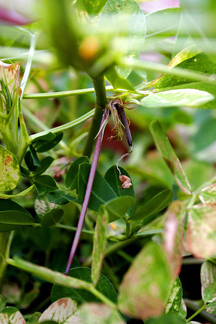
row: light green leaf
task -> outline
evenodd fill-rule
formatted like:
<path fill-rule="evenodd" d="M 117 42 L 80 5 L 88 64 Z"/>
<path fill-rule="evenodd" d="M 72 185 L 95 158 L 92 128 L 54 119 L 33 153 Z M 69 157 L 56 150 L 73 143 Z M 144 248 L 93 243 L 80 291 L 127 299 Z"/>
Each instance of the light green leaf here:
<path fill-rule="evenodd" d="M 29 187 L 21 192 L 17 194 L 13 194 L 9 195 L 1 193 L 0 194 L 0 198 L 7 199 L 18 197 L 22 197 L 26 196 L 31 195 L 35 188 L 35 185 L 33 185 Z"/>
<path fill-rule="evenodd" d="M 22 315 L 19 311 L 19 310 L 13 307 L 4 307 L 0 312 L 0 323 L 9 324 L 24 324 L 26 323 Z"/>
<path fill-rule="evenodd" d="M 207 261 L 203 263 L 201 267 L 201 285 L 202 289 L 201 290 L 202 294 L 202 298 L 205 303 L 215 302 L 216 300 L 216 265 L 209 261 Z"/>
<path fill-rule="evenodd" d="M 179 314 L 180 308 L 181 308 L 182 294 L 182 287 L 180 279 L 177 277 L 173 282 L 171 286 L 169 295 L 165 308 L 165 313 L 172 313 Z"/>
<path fill-rule="evenodd" d="M 192 253 L 195 257 L 208 259 L 216 256 L 216 224 L 215 219 L 216 209 L 216 205 L 211 205 L 199 204 L 190 209 L 188 215 L 188 221 L 186 237 L 186 248 L 187 252 Z"/>
<path fill-rule="evenodd" d="M 196 108 L 214 99 L 214 96 L 208 92 L 195 89 L 178 89 L 174 90 L 170 90 L 156 93 L 152 93 L 146 97 L 141 100 L 140 104 L 145 107 L 150 108 L 168 107 L 179 106 Z"/>
<path fill-rule="evenodd" d="M 125 215 L 129 210 L 135 203 L 135 199 L 133 197 L 129 196 L 119 196 L 121 197 L 117 197 L 108 202 L 104 205 L 109 215 L 109 223 L 121 218 L 123 218 Z"/>
<path fill-rule="evenodd" d="M 126 323 L 122 318 L 119 313 L 115 310 L 111 309 L 107 306 L 103 304 L 95 303 L 84 303 L 79 309 L 79 314 L 82 321 L 82 324 L 126 324 Z"/>
<path fill-rule="evenodd" d="M 151 242 L 147 244 L 135 258 L 127 273 L 124 277 L 120 287 L 118 301 L 119 309 L 125 314 L 129 316 L 144 320 L 161 315 L 168 298 L 171 281 L 171 274 L 164 252 L 160 246 L 155 243 Z"/>
<path fill-rule="evenodd" d="M 58 300 L 52 304 L 44 311 L 39 320 L 39 324 L 40 323 L 46 320 L 53 320 L 57 322 L 59 324 L 71 324 L 73 323 L 82 324 L 79 314 L 79 312 L 77 309 L 77 303 L 73 300 L 69 298 L 63 298 Z"/>
<path fill-rule="evenodd" d="M 191 187 L 179 160 L 174 151 L 170 143 L 159 122 L 157 121 L 153 121 L 150 126 L 150 130 L 151 132 L 158 150 L 161 154 L 163 158 L 171 170 L 174 176 L 177 183 L 182 191 L 187 194 L 191 194 Z"/>
<path fill-rule="evenodd" d="M 216 183 L 211 185 L 210 185 L 207 187 L 203 189 L 202 190 L 200 193 L 199 198 L 203 204 L 216 204 Z"/>
<path fill-rule="evenodd" d="M 93 284 L 96 284 L 99 278 L 101 269 L 107 241 L 106 236 L 107 227 L 109 218 L 106 208 L 102 206 L 101 206 L 98 213 L 95 230 L 93 245 L 92 260 L 92 269 L 91 276 Z"/>
<path fill-rule="evenodd" d="M 12 153 L 1 146 L 0 147 L 0 191 L 9 191 L 14 189 L 17 185 L 19 181 L 20 177 L 20 171 L 19 164 L 17 159 Z"/>

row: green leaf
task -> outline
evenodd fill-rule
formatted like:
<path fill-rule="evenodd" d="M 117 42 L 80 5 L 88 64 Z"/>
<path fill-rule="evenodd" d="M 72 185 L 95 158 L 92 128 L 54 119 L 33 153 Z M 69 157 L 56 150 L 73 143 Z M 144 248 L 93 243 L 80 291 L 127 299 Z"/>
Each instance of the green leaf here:
<path fill-rule="evenodd" d="M 57 145 L 61 140 L 63 136 L 63 132 L 61 132 L 57 134 L 49 133 L 45 135 L 38 137 L 32 141 L 32 144 L 36 151 L 39 152 L 45 152 L 51 149 Z"/>
<path fill-rule="evenodd" d="M 216 185 L 215 183 L 213 184 L 208 186 L 203 189 L 202 190 L 200 193 L 199 197 L 200 201 L 204 204 L 216 204 Z"/>
<path fill-rule="evenodd" d="M 48 200 L 47 196 L 39 196 L 35 201 L 35 209 L 36 213 L 40 220 L 41 225 L 44 226 L 51 226 L 56 224 L 62 217 L 64 212 L 57 204 L 51 203 Z"/>
<path fill-rule="evenodd" d="M 55 181 L 51 176 L 47 175 L 41 175 L 34 179 L 34 183 L 38 192 L 39 195 L 51 192 L 57 189 L 58 189 L 57 185 Z"/>
<path fill-rule="evenodd" d="M 128 90 L 134 90 L 134 88 L 130 81 L 122 77 L 117 70 L 117 68 L 115 67 L 111 67 L 106 71 L 105 76 L 106 78 L 110 83 L 113 87 L 115 89 L 119 89 L 117 88 Z"/>
<path fill-rule="evenodd" d="M 109 220 L 108 214 L 106 210 L 103 206 L 101 206 L 98 213 L 95 230 L 93 245 L 92 258 L 92 267 L 91 278 L 94 285 L 96 284 L 100 276 L 100 272 L 102 267 L 103 258 L 105 253 L 106 245 L 107 241 L 106 236 L 107 227 L 108 223 L 108 218 Z"/>
<path fill-rule="evenodd" d="M 34 220 L 30 213 L 22 207 L 16 203 L 12 201 L 3 199 L 0 199 L 0 232 L 9 231 L 19 228 L 21 226 L 29 225 L 33 225 L 34 224 Z"/>
<path fill-rule="evenodd" d="M 126 323 L 121 316 L 117 311 L 110 308 L 106 305 L 98 303 L 85 303 L 84 305 L 83 303 L 79 309 L 79 314 L 81 319 L 81 323 L 84 324 L 126 324 Z"/>
<path fill-rule="evenodd" d="M 161 315 L 168 298 L 171 281 L 171 276 L 170 271 L 164 252 L 160 246 L 155 243 L 151 242 L 147 244 L 135 258 L 127 273 L 125 274 L 119 290 L 118 304 L 120 310 L 125 314 L 129 316 L 144 320 Z"/>
<path fill-rule="evenodd" d="M 47 196 L 49 202 L 59 205 L 64 205 L 68 203 L 70 201 L 78 202 L 79 204 L 79 201 L 77 197 L 73 196 L 62 190 L 56 190 L 56 191 L 48 193 Z"/>
<path fill-rule="evenodd" d="M 182 296 L 183 292 L 182 289 L 182 285 L 180 279 L 177 277 L 173 282 L 171 286 L 169 295 L 165 308 L 165 313 L 170 313 L 179 314 L 179 313 L 181 306 Z"/>
<path fill-rule="evenodd" d="M 152 93 L 142 99 L 140 103 L 143 106 L 149 108 L 169 107 L 178 106 L 189 107 L 196 108 L 214 99 L 214 96 L 208 92 L 195 89 L 177 89 L 173 90 L 170 90 L 156 93 Z"/>
<path fill-rule="evenodd" d="M 89 158 L 86 156 L 82 156 L 74 161 L 69 168 L 66 175 L 65 183 L 66 187 L 72 190 L 77 188 L 77 182 L 79 169 L 79 165 L 86 162 L 89 163 Z"/>
<path fill-rule="evenodd" d="M 164 227 L 163 238 L 163 243 L 167 256 L 171 268 L 173 272 L 173 278 L 176 278 L 179 274 L 181 270 L 182 259 L 183 253 L 183 248 L 184 228 L 186 212 L 186 207 L 184 203 L 179 200 L 175 200 L 169 207 L 166 213 L 166 219 Z"/>
<path fill-rule="evenodd" d="M 5 307 L 7 303 L 3 296 L 1 294 L 0 297 L 0 309 L 1 311 L 3 307 L 4 308 Z"/>
<path fill-rule="evenodd" d="M 105 204 L 107 201 L 111 200 L 117 196 L 105 179 L 96 171 L 94 181 L 88 206 L 88 208 L 97 211 L 101 205 Z M 83 201 L 86 189 L 88 179 L 91 165 L 86 163 L 82 163 L 79 168 L 78 193 L 79 198 L 81 202 Z"/>
<path fill-rule="evenodd" d="M 191 194 L 191 188 L 187 178 L 179 160 L 174 151 L 171 145 L 160 124 L 158 121 L 153 121 L 150 126 L 150 130 L 152 134 L 153 138 L 158 150 L 167 164 L 170 168 L 175 178 L 177 183 L 182 191 L 187 194 Z"/>
<path fill-rule="evenodd" d="M 133 197 L 129 196 L 119 196 L 121 197 L 117 197 L 108 202 L 104 205 L 109 215 L 109 223 L 122 218 L 130 211 L 131 207 L 135 205 L 135 200 Z"/>
<path fill-rule="evenodd" d="M 203 263 L 201 267 L 201 285 L 202 289 L 201 290 L 202 294 L 202 298 L 205 303 L 208 303 L 215 302 L 216 294 L 216 265 L 213 263 L 209 261 L 207 261 Z"/>
<path fill-rule="evenodd" d="M 130 196 L 135 197 L 134 189 L 133 184 L 130 188 L 126 189 L 121 189 L 121 183 L 119 179 L 119 173 L 116 167 L 117 166 L 112 166 L 106 173 L 104 178 L 109 184 L 118 196 Z M 119 170 L 120 168 L 121 175 L 125 175 L 129 177 L 130 178 L 129 173 L 128 175 L 127 171 L 120 167 Z"/>
<path fill-rule="evenodd" d="M 211 205 L 199 204 L 190 209 L 188 215 L 188 220 L 186 238 L 186 248 L 187 252 L 191 253 L 198 258 L 203 258 L 208 259 L 216 256 L 216 225 L 215 221 L 216 205 Z"/>
<path fill-rule="evenodd" d="M 77 307 L 77 303 L 69 298 L 63 298 L 58 300 L 52 304 L 44 311 L 39 320 L 40 323 L 46 320 L 53 320 L 59 324 L 72 323 L 81 323 L 80 318 Z"/>
<path fill-rule="evenodd" d="M 22 197 L 26 196 L 31 195 L 35 188 L 35 185 L 33 185 L 29 187 L 21 192 L 17 194 L 13 194 L 9 195 L 1 193 L 0 194 L 0 198 L 7 199 L 9 199 L 17 197 Z"/>
<path fill-rule="evenodd" d="M 82 0 L 78 2 L 79 4 L 80 5 L 84 7 L 82 9 L 86 10 L 89 15 L 95 15 L 99 13 L 102 9 L 107 1 L 108 0 L 100 0 L 92 1 L 86 0 Z M 80 3 L 81 1 L 81 5 Z"/>
<path fill-rule="evenodd" d="M 62 217 L 64 213 L 63 209 L 59 208 L 54 208 L 45 214 L 41 220 L 41 225 L 44 226 L 52 226 L 56 224 Z"/>
<path fill-rule="evenodd" d="M 29 147 L 29 151 L 27 151 L 24 158 L 25 160 L 25 162 L 27 166 L 30 171 L 34 171 L 38 168 L 36 167 L 40 167 L 41 165 L 36 152 L 33 146 L 31 144 Z"/>
<path fill-rule="evenodd" d="M 19 164 L 17 159 L 12 153 L 0 146 L 0 191 L 9 191 L 14 189 L 17 185 L 19 181 L 20 177 L 20 171 Z"/>
<path fill-rule="evenodd" d="M 9 324 L 25 324 L 25 321 L 22 315 L 19 311 L 19 310 L 13 307 L 4 307 L 0 312 L 0 323 Z"/>
<path fill-rule="evenodd" d="M 82 303 L 85 302 L 99 302 L 99 299 L 96 297 L 91 293 L 90 292 L 83 289 L 77 289 L 64 287 L 56 285 L 54 285 L 51 294 L 51 299 L 53 302 L 59 299 L 60 298 L 67 297 L 78 300 L 78 301 Z M 113 286 L 110 282 L 104 275 L 100 274 L 100 276 L 96 286 L 96 289 L 99 291 L 108 298 L 115 303 L 117 299 L 117 294 Z M 91 268 L 78 267 L 76 268 L 72 268 L 69 273 L 70 278 L 71 277 L 76 278 L 89 283 L 91 282 Z"/>
<path fill-rule="evenodd" d="M 173 194 L 173 190 L 167 189 L 162 191 L 156 195 L 145 204 L 136 212 L 128 219 L 135 221 L 133 220 L 141 220 L 145 217 L 155 214 L 161 211 L 172 201 L 174 193 Z"/>
<path fill-rule="evenodd" d="M 165 314 L 158 318 L 150 321 L 149 324 L 169 324 L 167 323 L 172 324 L 185 324 L 185 319 L 184 319 L 181 317 L 177 315 L 169 314 Z M 193 323 L 195 324 L 195 322 Z M 147 322 L 146 324 L 148 324 Z"/>

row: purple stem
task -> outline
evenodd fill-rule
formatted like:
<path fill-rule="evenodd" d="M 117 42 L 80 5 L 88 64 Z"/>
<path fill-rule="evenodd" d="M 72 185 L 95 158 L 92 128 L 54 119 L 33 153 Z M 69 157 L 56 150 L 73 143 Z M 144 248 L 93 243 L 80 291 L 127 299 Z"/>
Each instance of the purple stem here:
<path fill-rule="evenodd" d="M 90 171 L 89 175 L 85 194 L 81 210 L 76 232 L 75 235 L 72 245 L 67 265 L 66 269 L 65 274 L 68 275 L 70 268 L 76 252 L 79 242 L 82 230 L 89 201 L 93 184 L 96 170 L 98 161 L 99 158 L 102 145 L 103 133 L 103 131 L 100 131 L 97 138 L 96 144 Z M 107 114 L 106 109 L 103 114 L 101 123 L 100 128 L 101 128 L 105 121 L 107 117 Z"/>

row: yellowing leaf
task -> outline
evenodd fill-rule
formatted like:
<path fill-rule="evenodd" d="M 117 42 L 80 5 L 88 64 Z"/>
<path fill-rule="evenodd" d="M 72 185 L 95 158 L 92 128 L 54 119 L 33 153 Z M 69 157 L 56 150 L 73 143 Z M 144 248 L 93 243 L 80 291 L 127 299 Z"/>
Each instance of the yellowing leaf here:
<path fill-rule="evenodd" d="M 20 83 L 19 76 L 20 76 L 19 73 L 20 65 L 19 63 L 7 64 L 1 61 L 0 62 L 0 79 L 4 79 L 2 80 L 7 84 L 11 95 L 13 94 L 15 88 L 16 89 L 19 85 L 19 81 Z M 1 90 L 1 85 L 0 88 Z"/>
<path fill-rule="evenodd" d="M 0 190 L 3 191 L 8 191 L 12 190 L 17 186 L 20 176 L 20 170 L 18 161 L 16 157 L 9 151 L 0 146 Z"/>

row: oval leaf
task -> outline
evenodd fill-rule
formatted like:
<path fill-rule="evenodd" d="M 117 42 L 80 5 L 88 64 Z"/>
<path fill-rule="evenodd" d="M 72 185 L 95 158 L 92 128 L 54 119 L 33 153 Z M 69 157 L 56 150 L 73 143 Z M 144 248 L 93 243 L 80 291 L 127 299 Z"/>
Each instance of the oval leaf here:
<path fill-rule="evenodd" d="M 171 107 L 176 106 L 190 107 L 195 108 L 200 106 L 214 99 L 214 96 L 208 92 L 195 89 L 177 89 L 175 90 L 164 91 L 162 92 L 156 93 L 152 93 L 146 97 L 141 100 L 140 104 L 145 107 L 148 108 Z"/>
<path fill-rule="evenodd" d="M 135 197 L 133 184 L 130 188 L 126 189 L 121 189 L 121 183 L 119 179 L 119 173 L 115 165 L 114 165 L 107 171 L 104 178 L 109 184 L 115 192 L 117 196 L 130 196 Z M 128 175 L 127 171 L 120 167 L 119 170 L 120 168 L 121 175 L 125 175 L 130 178 L 129 173 Z"/>
<path fill-rule="evenodd" d="M 216 300 L 216 265 L 209 261 L 207 261 L 203 263 L 201 267 L 201 284 L 202 288 L 201 290 L 202 294 L 202 298 L 205 303 L 215 302 Z"/>
<path fill-rule="evenodd" d="M 41 175 L 34 179 L 34 183 L 36 187 L 38 194 L 40 195 L 51 192 L 57 189 L 58 189 L 56 182 L 51 176 L 47 175 Z"/>
<path fill-rule="evenodd" d="M 63 136 L 63 132 L 57 133 L 59 134 L 54 134 L 50 132 L 50 133 L 47 134 L 42 136 L 38 137 L 32 141 L 32 144 L 34 148 L 37 152 L 45 152 L 51 149 L 57 145 L 61 140 Z"/>
<path fill-rule="evenodd" d="M 182 296 L 183 295 L 182 286 L 180 279 L 177 277 L 174 281 L 171 286 L 169 295 L 165 308 L 165 313 L 172 313 L 179 314 L 181 308 Z"/>
<path fill-rule="evenodd" d="M 171 276 L 169 267 L 163 250 L 156 243 L 150 242 L 144 247 L 134 260 L 128 271 L 124 277 L 120 287 L 118 302 L 119 308 L 121 311 L 129 316 L 144 320 L 161 315 L 168 298 L 171 281 Z"/>
<path fill-rule="evenodd" d="M 63 298 L 58 300 L 48 307 L 41 316 L 39 320 L 39 324 L 40 323 L 46 320 L 51 320 L 55 321 L 59 324 L 69 324 L 73 323 L 82 324 L 81 319 L 80 321 L 79 313 L 77 309 L 77 305 L 75 301 L 74 301 L 69 298 Z"/>
<path fill-rule="evenodd" d="M 203 189 L 202 190 L 200 193 L 199 197 L 202 203 L 205 204 L 215 204 L 216 202 L 216 185 L 215 183 Z"/>
<path fill-rule="evenodd" d="M 108 211 L 109 217 L 109 223 L 121 218 L 125 217 L 124 216 L 128 211 L 135 203 L 135 199 L 133 197 L 129 196 L 120 196 L 122 197 L 117 197 L 110 201 L 105 204 L 106 210 Z"/>
<path fill-rule="evenodd" d="M 66 187 L 72 190 L 77 188 L 77 182 L 79 169 L 79 165 L 86 162 L 87 163 L 89 163 L 89 158 L 86 156 L 82 156 L 74 161 L 69 168 L 67 172 L 66 177 L 65 183 Z"/>
<path fill-rule="evenodd" d="M 165 208 L 171 202 L 173 198 L 173 190 L 167 189 L 166 189 L 156 195 L 151 199 L 144 205 L 133 215 L 130 218 L 130 220 L 142 220 L 143 218 L 153 214 L 155 214 L 159 212 Z"/>
<path fill-rule="evenodd" d="M 26 323 L 21 313 L 16 308 L 12 307 L 5 307 L 7 308 L 3 308 L 0 312 L 0 323 L 9 324 L 24 324 Z"/>
<path fill-rule="evenodd" d="M 0 146 L 0 191 L 8 191 L 12 190 L 17 187 L 20 177 L 20 170 L 18 161 L 16 157 L 9 151 Z"/>

